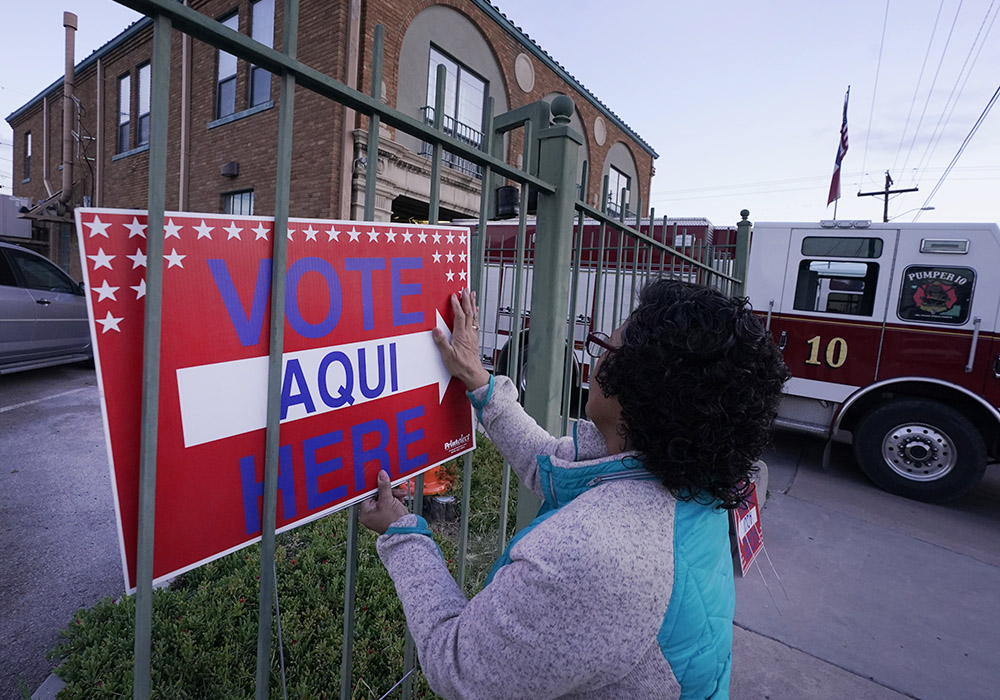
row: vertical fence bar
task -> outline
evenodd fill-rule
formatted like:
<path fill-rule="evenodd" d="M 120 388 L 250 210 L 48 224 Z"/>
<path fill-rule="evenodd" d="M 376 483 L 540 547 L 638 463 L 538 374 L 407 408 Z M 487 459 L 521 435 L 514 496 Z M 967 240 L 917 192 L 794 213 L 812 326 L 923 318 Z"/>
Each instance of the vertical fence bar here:
<path fill-rule="evenodd" d="M 275 568 L 274 564 L 277 488 L 279 465 L 280 422 L 287 251 L 287 229 L 289 209 L 294 107 L 295 77 L 284 71 L 281 76 L 278 139 L 276 163 L 276 187 L 273 238 L 271 304 L 269 339 L 267 420 L 265 448 L 264 496 L 263 500 L 256 689 L 256 700 L 267 700 L 269 693 L 272 623 L 275 583 Z M 294 60 L 297 50 L 298 0 L 286 0 L 284 7 L 283 52 Z"/>
<path fill-rule="evenodd" d="M 734 252 L 734 271 L 732 276 L 739 280 L 735 284 L 734 296 L 744 296 L 746 292 L 746 278 L 751 228 L 752 224 L 748 218 L 750 214 L 749 210 L 744 209 L 740 211 L 741 219 L 737 224 L 737 231 L 736 244 Z"/>
<path fill-rule="evenodd" d="M 577 214 L 577 221 L 573 237 L 574 255 L 572 266 L 570 286 L 568 335 L 565 354 L 563 380 L 561 413 L 560 434 L 567 434 L 571 409 L 572 385 L 573 370 L 575 362 L 575 348 L 579 283 L 582 255 L 584 227 L 584 213 L 581 208 Z M 585 160 L 581 180 L 581 192 L 585 192 L 588 174 L 588 164 Z"/>
<path fill-rule="evenodd" d="M 634 309 L 636 298 L 636 284 L 638 279 L 639 269 L 640 238 L 636 237 L 633 246 L 631 273 L 631 284 L 629 306 L 629 316 Z M 635 229 L 641 232 L 641 220 L 640 215 L 642 207 L 642 203 L 641 196 L 637 195 L 637 208 Z"/>
<path fill-rule="evenodd" d="M 599 331 L 610 334 L 613 329 L 606 327 L 604 322 L 605 302 L 604 297 L 606 293 L 603 282 L 606 252 L 605 248 L 607 233 L 607 223 L 601 220 L 597 254 L 597 264 L 595 272 L 594 309 L 594 318 L 591 325 Z M 609 184 L 609 177 L 605 174 L 602 183 L 601 205 L 600 209 L 602 214 L 607 214 L 607 199 Z M 592 372 L 597 358 L 590 358 L 590 367 L 589 382 L 593 383 Z"/>
<path fill-rule="evenodd" d="M 142 409 L 140 444 L 140 484 L 139 493 L 133 688 L 133 697 L 138 700 L 148 700 L 151 691 L 152 591 L 154 543 L 156 471 L 161 335 L 165 192 L 168 127 L 171 20 L 162 14 L 153 18 L 154 27 L 153 48 L 151 60 L 151 124 L 149 162 L 147 220 L 147 259 L 142 381 Z"/>
<path fill-rule="evenodd" d="M 349 700 L 352 693 L 353 677 L 353 640 L 355 628 L 358 552 L 359 505 L 348 508 L 348 525 L 346 538 L 344 615 L 342 637 L 341 685 L 340 694 L 341 700 Z M 366 148 L 366 177 L 363 220 L 374 221 L 375 191 L 379 145 L 380 116 L 374 112 L 369 118 L 369 127 Z M 372 67 L 370 96 L 380 100 L 383 59 L 384 27 L 378 23 L 374 29 L 372 53 Z"/>

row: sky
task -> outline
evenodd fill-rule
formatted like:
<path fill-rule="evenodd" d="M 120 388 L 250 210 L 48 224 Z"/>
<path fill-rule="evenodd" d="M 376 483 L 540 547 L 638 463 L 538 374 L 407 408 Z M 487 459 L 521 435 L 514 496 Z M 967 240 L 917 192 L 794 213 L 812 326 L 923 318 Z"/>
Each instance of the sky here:
<path fill-rule="evenodd" d="M 493 0 L 505 14 L 657 151 L 651 201 L 657 216 L 704 217 L 718 225 L 733 224 L 744 207 L 759 221 L 815 221 L 834 217 L 834 205 L 826 205 L 840 134 L 845 92 L 850 85 L 848 116 L 849 148 L 843 162 L 837 218 L 882 220 L 882 198 L 857 196 L 857 192 L 882 190 L 888 169 L 897 189 L 918 187 L 920 191 L 891 196 L 888 215 L 898 221 L 1000 221 L 1000 108 L 984 113 L 1000 85 L 1000 21 L 1000 0 L 842 0 L 824 3 L 799 0 L 721 0 L 709 1 L 620 0 L 612 6 L 605 0 Z M 0 116 L 6 117 L 62 75 L 63 66 L 63 10 L 79 14 L 78 63 L 139 16 L 110 0 L 36 0 L 7 7 L 0 32 Z M 11 193 L 12 133 L 5 121 L 0 126 L 0 193 Z M 943 181 L 946 171 L 981 116 L 980 126 Z"/>

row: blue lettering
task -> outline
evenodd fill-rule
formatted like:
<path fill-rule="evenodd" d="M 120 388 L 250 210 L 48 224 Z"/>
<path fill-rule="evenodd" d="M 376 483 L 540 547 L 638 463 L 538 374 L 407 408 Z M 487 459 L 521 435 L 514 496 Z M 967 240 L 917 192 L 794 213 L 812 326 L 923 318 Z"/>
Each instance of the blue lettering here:
<path fill-rule="evenodd" d="M 378 385 L 373 389 L 368 386 L 368 377 L 365 347 L 358 348 L 359 368 L 359 375 L 361 382 L 360 390 L 363 396 L 370 399 L 377 398 L 382 392 L 385 386 L 385 354 L 383 345 L 378 345 Z"/>
<path fill-rule="evenodd" d="M 352 436 L 353 458 L 356 491 L 360 494 L 364 489 L 365 478 L 364 473 L 366 464 L 372 461 L 378 461 L 380 469 L 384 469 L 391 478 L 390 459 L 386 448 L 389 442 L 389 428 L 387 423 L 380 419 L 375 419 L 353 426 L 351 432 Z M 363 449 L 364 436 L 377 432 L 379 440 L 375 446 L 368 450 Z"/>
<path fill-rule="evenodd" d="M 424 322 L 424 315 L 422 311 L 403 313 L 402 308 L 402 299 L 406 296 L 420 296 L 422 287 L 420 282 L 405 284 L 401 281 L 401 270 L 408 269 L 422 269 L 422 259 L 418 257 L 411 257 L 407 258 L 391 258 L 391 287 L 393 326 L 399 326 L 415 324 Z"/>
<path fill-rule="evenodd" d="M 352 405 L 356 401 L 353 396 L 354 380 L 353 368 L 348 357 L 340 351 L 331 351 L 321 361 L 318 372 L 319 390 L 323 402 L 330 408 L 339 408 L 345 405 Z M 338 362 L 343 366 L 345 373 L 345 380 L 336 397 L 329 393 L 327 375 L 330 365 L 334 362 Z"/>
<path fill-rule="evenodd" d="M 385 270 L 385 258 L 345 258 L 345 270 L 361 272 L 362 305 L 363 315 L 363 330 L 372 330 L 374 326 L 374 306 L 372 276 L 373 270 Z"/>
<path fill-rule="evenodd" d="M 240 475 L 244 510 L 245 530 L 248 536 L 262 531 L 261 501 L 264 491 L 263 481 L 256 481 L 255 457 L 251 455 L 240 459 Z M 279 470 L 277 482 L 278 493 L 282 499 L 284 519 L 289 520 L 295 517 L 296 511 L 294 484 L 291 454 L 291 446 L 286 445 L 279 447 Z"/>
<path fill-rule="evenodd" d="M 271 259 L 260 259 L 254 292 L 249 314 L 247 314 L 236 290 L 225 260 L 219 259 L 208 259 L 207 262 L 234 329 L 242 346 L 254 346 L 260 342 L 271 279 Z"/>
<path fill-rule="evenodd" d="M 397 413 L 396 419 L 399 465 L 400 475 L 416 469 L 428 463 L 428 453 L 422 453 L 410 459 L 407 455 L 409 446 L 424 439 L 424 430 L 420 428 L 411 432 L 406 432 L 406 423 L 424 415 L 424 408 L 421 404 L 412 408 Z"/>
<path fill-rule="evenodd" d="M 398 391 L 398 370 L 397 366 L 396 343 L 389 343 L 390 353 L 391 391 L 394 392 Z"/>
<path fill-rule="evenodd" d="M 321 258 L 307 257 L 297 261 L 290 266 L 287 275 L 286 317 L 292 328 L 304 338 L 318 338 L 328 335 L 337 326 L 342 310 L 342 295 L 339 279 L 336 272 L 330 264 Z M 328 292 L 329 308 L 326 318 L 315 324 L 307 322 L 301 314 L 298 296 L 298 286 L 301 279 L 308 272 L 317 272 L 323 276 L 327 284 Z"/>
<path fill-rule="evenodd" d="M 304 466 L 308 509 L 312 510 L 329 505 L 347 495 L 347 486 L 343 485 L 322 492 L 318 491 L 318 481 L 319 477 L 341 469 L 343 460 L 339 457 L 321 462 L 316 461 L 316 452 L 321 449 L 342 442 L 342 431 L 336 430 L 329 433 L 307 439 L 303 442 L 304 454 Z"/>
<path fill-rule="evenodd" d="M 286 418 L 289 407 L 300 404 L 305 404 L 307 414 L 315 412 L 315 405 L 308 388 L 300 363 L 297 359 L 289 359 L 285 369 L 281 398 L 281 421 Z M 298 389 L 298 393 L 293 393 L 293 382 Z"/>

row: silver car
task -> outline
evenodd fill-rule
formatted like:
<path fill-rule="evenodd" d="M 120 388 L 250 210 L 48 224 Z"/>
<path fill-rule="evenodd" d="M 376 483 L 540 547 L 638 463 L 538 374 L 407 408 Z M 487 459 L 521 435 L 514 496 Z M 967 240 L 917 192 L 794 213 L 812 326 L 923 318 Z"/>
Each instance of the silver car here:
<path fill-rule="evenodd" d="M 85 292 L 81 283 L 75 282 L 62 270 L 46 258 L 20 246 L 0 242 L 0 374 L 9 373 L 67 363 L 86 361 L 93 357 Z"/>

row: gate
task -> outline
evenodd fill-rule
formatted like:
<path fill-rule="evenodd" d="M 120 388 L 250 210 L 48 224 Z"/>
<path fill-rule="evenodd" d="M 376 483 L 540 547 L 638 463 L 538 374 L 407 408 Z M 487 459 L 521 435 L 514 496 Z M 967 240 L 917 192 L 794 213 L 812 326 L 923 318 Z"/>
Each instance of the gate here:
<path fill-rule="evenodd" d="M 364 115 L 368 120 L 366 169 L 364 219 L 373 220 L 381 123 L 430 144 L 431 172 L 429 223 L 438 223 L 441 167 L 446 156 L 480 168 L 483 182 L 479 218 L 473 225 L 471 286 L 483 300 L 491 296 L 488 256 L 511 254 L 512 283 L 496 297 L 513 321 L 505 348 L 508 372 L 524 366 L 523 385 L 526 410 L 550 433 L 564 431 L 582 404 L 585 388 L 580 329 L 612 330 L 633 309 L 636 291 L 652 276 L 673 275 L 741 293 L 750 223 L 744 220 L 734 241 L 681 240 L 665 220 L 657 229 L 652 213 L 646 223 L 622 210 L 616 218 L 579 200 L 575 179 L 580 138 L 569 126 L 574 104 L 566 97 L 555 98 L 551 110 L 543 101 L 494 117 L 491 98 L 486 100 L 478 149 L 444 123 L 445 66 L 438 66 L 436 104 L 429 124 L 388 107 L 381 102 L 383 27 L 375 27 L 370 94 L 360 93 L 296 60 L 298 1 L 285 0 L 282 52 L 265 46 L 173 0 L 116 0 L 153 18 L 153 37 L 147 231 L 147 259 L 163 260 L 171 35 L 176 29 L 280 77 L 278 146 L 276 164 L 275 232 L 286 229 L 288 223 L 295 86 L 300 86 Z M 163 265 L 148 265 L 143 360 L 138 552 L 134 660 L 134 698 L 150 698 L 153 549 Z M 256 684 L 257 700 L 268 698 L 276 583 L 274 562 L 287 238 L 276 234 L 273 239 L 268 397 Z M 536 240 L 527 243 L 527 206 L 522 206 L 512 250 L 488 246 L 494 186 L 507 182 L 518 188 L 522 204 L 537 192 Z M 349 508 L 340 698 L 351 698 L 357 562 L 358 508 Z M 406 638 L 401 686 L 403 698 L 411 697 L 415 662 L 412 639 Z M 519 133 L 524 152 L 521 167 L 510 166 L 503 158 L 504 134 Z M 460 520 L 458 582 L 465 585 L 469 513 L 463 506 Z M 522 489 L 518 501 L 518 524 L 525 524 L 534 515 L 533 496 Z M 465 455 L 461 503 L 468 504 L 471 490 L 471 455 Z M 498 545 L 503 546 L 509 475 L 505 472 Z M 422 508 L 423 478 L 418 476 L 413 506 L 418 515 Z M 585 164 L 580 191 L 586 192 L 587 169 Z M 607 202 L 607 177 L 601 202 Z M 527 353 L 529 312 L 531 345 Z"/>

